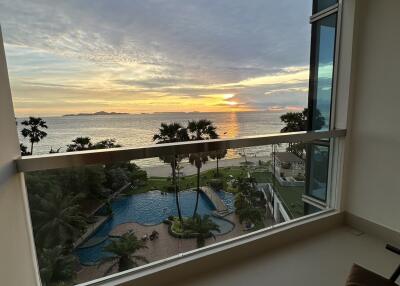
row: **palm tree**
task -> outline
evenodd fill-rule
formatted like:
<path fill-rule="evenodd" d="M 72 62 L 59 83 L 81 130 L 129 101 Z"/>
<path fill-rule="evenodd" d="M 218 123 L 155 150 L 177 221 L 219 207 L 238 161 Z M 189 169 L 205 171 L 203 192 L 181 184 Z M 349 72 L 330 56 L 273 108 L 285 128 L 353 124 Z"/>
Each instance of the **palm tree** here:
<path fill-rule="evenodd" d="M 75 139 L 71 141 L 74 143 L 67 145 L 67 152 L 81 151 L 85 150 L 89 150 L 93 148 L 93 145 L 90 137 L 78 137 Z"/>
<path fill-rule="evenodd" d="M 21 130 L 21 134 L 22 134 L 24 138 L 29 137 L 29 140 L 31 144 L 31 147 L 30 154 L 33 154 L 33 147 L 34 143 L 37 143 L 47 136 L 47 133 L 41 129 L 47 129 L 48 127 L 43 119 L 39 117 L 29 117 L 29 120 L 25 120 L 20 123 L 23 125 L 28 127 L 30 128 L 26 128 L 26 127 Z"/>
<path fill-rule="evenodd" d="M 263 213 L 261 209 L 250 206 L 239 210 L 237 210 L 237 215 L 238 213 L 240 223 L 244 222 L 242 221 L 250 222 L 261 227 L 264 225 L 263 218 L 264 217 Z"/>
<path fill-rule="evenodd" d="M 219 176 L 219 160 L 224 158 L 227 154 L 227 150 L 225 149 L 221 149 L 223 150 L 218 150 L 211 152 L 210 153 L 210 158 L 216 160 L 217 166 L 217 176 Z"/>
<path fill-rule="evenodd" d="M 153 139 L 157 144 L 161 144 L 168 143 L 188 141 L 189 139 L 187 129 L 182 127 L 181 124 L 175 122 L 169 124 L 165 123 L 161 123 L 161 127 L 159 129 L 158 133 L 154 134 Z M 177 207 L 178 215 L 182 225 L 183 220 L 182 219 L 181 208 L 180 208 L 178 191 L 179 192 L 176 179 L 176 171 L 179 170 L 179 162 L 185 157 L 181 155 L 174 155 L 172 156 L 166 156 L 160 157 L 161 160 L 171 165 L 172 173 L 172 183 L 174 187 L 175 191 L 175 198 Z"/>
<path fill-rule="evenodd" d="M 195 216 L 197 212 L 199 199 L 200 193 L 200 171 L 204 163 L 205 164 L 208 160 L 208 153 L 201 152 L 203 153 L 193 153 L 189 155 L 189 162 L 196 167 L 197 171 L 197 179 L 196 198 L 196 202 L 193 214 L 193 218 Z"/>
<path fill-rule="evenodd" d="M 188 122 L 187 129 L 188 129 L 190 133 L 189 135 L 191 140 L 203 140 L 214 139 L 218 139 L 219 136 L 216 132 L 216 128 L 213 124 L 212 121 L 206 119 L 202 119 L 197 121 L 196 120 L 190 121 Z"/>
<path fill-rule="evenodd" d="M 112 139 L 106 139 L 98 142 L 94 144 L 93 149 L 103 149 L 118 148 L 123 146 L 119 144 L 118 144 L 114 138 L 110 138 Z"/>
<path fill-rule="evenodd" d="M 206 119 L 202 119 L 197 121 L 195 120 L 188 122 L 187 128 L 189 132 L 189 138 L 192 140 L 203 140 L 216 139 L 219 137 L 216 131 L 216 127 L 213 125 L 212 121 Z M 193 219 L 197 212 L 200 191 L 200 170 L 203 164 L 207 162 L 209 153 L 203 153 L 195 153 L 189 155 L 189 162 L 197 168 L 197 191 L 195 208 L 193 214 Z"/>
<path fill-rule="evenodd" d="M 70 246 L 73 242 L 82 232 L 86 225 L 85 219 L 80 213 L 80 206 L 78 202 L 80 196 L 65 195 L 56 188 L 45 193 L 41 196 L 38 194 L 32 195 L 30 199 L 33 227 L 36 239 L 35 240 L 39 246 L 47 248 L 53 247 L 56 245 L 60 245 Z"/>
<path fill-rule="evenodd" d="M 75 275 L 75 267 L 77 260 L 75 256 L 71 255 L 65 255 L 62 246 L 58 245 L 56 247 L 49 249 L 43 249 L 38 252 L 38 259 L 40 268 L 40 272 L 41 280 L 43 286 L 51 286 L 72 285 L 74 281 Z"/>
<path fill-rule="evenodd" d="M 205 215 L 202 217 L 197 214 L 185 224 L 187 224 L 188 231 L 189 229 L 195 236 L 196 234 L 197 247 L 199 248 L 204 246 L 205 244 L 205 239 L 211 237 L 215 237 L 214 233 L 211 231 L 215 231 L 220 232 L 220 227 L 213 221 L 209 215 Z"/>
<path fill-rule="evenodd" d="M 112 254 L 112 256 L 107 257 L 103 258 L 103 259 L 99 266 L 110 261 L 111 265 L 106 269 L 106 274 L 109 274 L 116 265 L 118 265 L 118 272 L 122 271 L 127 270 L 133 267 L 137 267 L 139 261 L 147 263 L 148 261 L 144 256 L 134 255 L 138 250 L 143 249 L 147 247 L 144 242 L 140 240 L 132 233 L 124 233 L 119 239 L 111 241 L 111 243 L 104 247 L 104 251 Z"/>

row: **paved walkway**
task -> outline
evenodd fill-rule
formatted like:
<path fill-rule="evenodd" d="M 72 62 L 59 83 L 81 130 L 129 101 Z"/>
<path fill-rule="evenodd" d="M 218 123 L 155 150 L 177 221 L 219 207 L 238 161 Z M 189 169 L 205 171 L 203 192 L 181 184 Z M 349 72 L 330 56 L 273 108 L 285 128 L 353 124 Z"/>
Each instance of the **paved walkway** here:
<path fill-rule="evenodd" d="M 148 248 L 138 251 L 137 254 L 145 256 L 150 263 L 165 258 L 181 253 L 189 251 L 197 248 L 196 239 L 179 239 L 171 236 L 168 232 L 168 225 L 162 223 L 154 226 L 147 226 L 132 222 L 119 225 L 111 231 L 111 234 L 116 236 L 121 235 L 129 231 L 133 231 L 139 239 L 145 234 L 150 235 L 153 230 L 159 231 L 159 238 L 152 241 L 148 240 L 146 244 Z M 82 266 L 81 270 L 78 273 L 76 282 L 81 283 L 101 277 L 110 264 L 105 263 L 99 267 L 97 266 Z M 212 237 L 206 240 L 206 245 L 209 245 L 245 234 L 244 226 L 240 224 L 236 215 L 232 214 L 225 217 L 236 225 L 231 232 L 223 235 L 217 235 L 215 241 Z M 114 268 L 112 273 L 116 273 L 118 268 Z"/>

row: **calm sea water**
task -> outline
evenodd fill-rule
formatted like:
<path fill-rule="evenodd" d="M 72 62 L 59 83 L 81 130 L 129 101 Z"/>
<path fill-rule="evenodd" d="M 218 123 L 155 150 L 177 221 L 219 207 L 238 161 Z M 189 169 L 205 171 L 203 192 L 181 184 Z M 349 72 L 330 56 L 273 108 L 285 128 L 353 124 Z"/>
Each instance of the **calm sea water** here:
<path fill-rule="evenodd" d="M 48 136 L 39 143 L 34 145 L 34 154 L 47 154 L 51 148 L 56 149 L 61 148 L 60 152 L 65 152 L 66 146 L 75 138 L 79 136 L 89 136 L 95 142 L 108 138 L 115 138 L 117 142 L 125 147 L 140 147 L 153 144 L 152 137 L 157 132 L 161 122 L 178 122 L 185 124 L 190 120 L 207 119 L 212 120 L 222 138 L 230 138 L 274 133 L 278 133 L 283 126 L 280 120 L 281 113 L 265 111 L 261 112 L 219 113 L 167 113 L 145 114 L 119 115 L 91 116 L 53 117 L 45 117 L 48 127 Z M 160 164 L 159 160 L 143 160 L 138 164 L 147 165 Z M 20 141 L 27 145 L 30 143 L 20 135 Z M 19 132 L 23 127 L 19 124 L 18 125 Z M 235 153 L 230 152 L 230 157 L 235 156 Z M 24 119 L 19 117 L 18 121 L 19 123 Z"/>

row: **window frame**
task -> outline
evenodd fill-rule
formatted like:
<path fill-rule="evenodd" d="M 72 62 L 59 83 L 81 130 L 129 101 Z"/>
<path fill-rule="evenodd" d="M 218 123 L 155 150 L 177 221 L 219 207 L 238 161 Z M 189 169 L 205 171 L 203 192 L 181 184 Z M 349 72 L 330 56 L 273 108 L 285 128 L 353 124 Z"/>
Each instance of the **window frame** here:
<path fill-rule="evenodd" d="M 336 210 L 325 210 L 320 213 L 310 215 L 285 223 L 274 229 L 264 229 L 249 235 L 241 236 L 235 239 L 218 243 L 200 250 L 196 250 L 169 258 L 164 261 L 158 261 L 145 266 L 136 268 L 122 273 L 117 273 L 113 275 L 77 285 L 116 285 L 111 283 L 125 279 L 125 281 L 134 281 L 135 278 L 142 277 L 151 274 L 149 269 L 153 269 L 153 273 L 165 269 L 172 268 L 178 264 L 182 264 L 188 261 L 199 258 L 197 256 L 208 256 L 226 250 L 227 248 L 232 249 L 236 246 L 239 246 L 272 234 L 279 232 L 284 232 L 297 226 L 309 224 L 313 221 L 320 220 L 329 215 L 337 215 Z M 332 187 L 338 188 L 340 184 L 338 182 L 340 173 L 343 165 L 342 155 L 343 157 L 343 144 L 344 138 L 333 138 L 330 142 L 332 152 L 330 152 L 328 179 L 328 205 L 333 202 L 338 202 L 340 198 L 341 193 L 333 192 Z M 335 49 L 334 73 L 332 94 L 331 117 L 331 123 L 334 122 L 336 91 L 339 55 L 339 49 L 341 21 L 341 11 L 342 1 L 339 1 L 336 8 L 331 7 L 312 16 L 314 22 L 316 21 L 326 13 L 335 13 L 332 9 L 338 9 L 337 27 Z M 32 229 L 30 225 L 26 225 L 27 231 L 32 235 Z M 35 267 L 38 267 L 37 259 L 34 256 Z M 23 183 L 22 191 L 26 194 L 26 189 Z M 29 214 L 29 206 L 26 205 L 25 208 Z M 19 171 L 23 181 L 23 171 Z M 33 246 L 33 256 L 37 255 Z M 332 181 L 335 186 L 330 185 Z M 335 127 L 334 123 L 330 127 Z M 34 281 L 31 282 L 36 284 Z"/>
<path fill-rule="evenodd" d="M 316 92 L 317 62 L 316 53 L 318 52 L 317 41 L 317 22 L 330 16 L 336 13 L 336 25 L 334 49 L 334 55 L 331 90 L 331 102 L 329 116 L 329 123 L 328 130 L 336 130 L 336 109 L 338 82 L 338 75 L 340 55 L 341 30 L 342 26 L 342 18 L 343 0 L 341 0 L 327 8 L 316 13 L 316 6 L 317 0 L 313 0 L 313 13 L 309 20 L 311 25 L 310 64 L 308 107 L 308 117 L 307 130 L 311 132 L 312 128 L 313 109 L 316 102 Z M 337 149 L 343 148 L 342 144 L 338 144 L 340 139 L 332 138 L 324 143 L 329 145 L 327 189 L 326 199 L 322 200 L 311 195 L 307 191 L 310 187 L 310 182 L 306 179 L 306 192 L 303 196 L 304 203 L 310 203 L 314 206 L 338 209 L 340 206 L 339 195 L 335 193 L 339 191 L 338 187 L 340 184 L 337 174 L 341 173 L 340 170 L 343 163 L 343 157 L 341 160 L 342 151 Z M 309 178 L 311 171 L 311 160 L 306 160 L 306 177 Z M 310 143 L 306 150 L 307 154 L 311 153 Z M 317 141 L 315 145 L 320 145 Z"/>

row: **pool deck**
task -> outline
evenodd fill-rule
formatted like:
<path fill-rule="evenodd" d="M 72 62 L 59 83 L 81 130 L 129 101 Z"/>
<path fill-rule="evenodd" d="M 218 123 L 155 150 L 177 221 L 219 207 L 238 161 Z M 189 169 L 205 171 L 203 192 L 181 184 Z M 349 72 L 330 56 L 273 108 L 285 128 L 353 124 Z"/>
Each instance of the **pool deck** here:
<path fill-rule="evenodd" d="M 162 223 L 157 225 L 151 226 L 142 225 L 137 223 L 132 222 L 119 225 L 110 232 L 110 235 L 119 236 L 129 231 L 133 231 L 139 239 L 146 234 L 149 236 L 154 229 L 159 233 L 159 238 L 153 241 L 147 240 L 146 244 L 148 248 L 138 251 L 137 254 L 145 256 L 150 262 L 152 262 L 195 249 L 196 249 L 196 239 L 181 239 L 173 237 L 168 233 L 168 225 Z M 206 245 L 208 245 L 242 235 L 248 232 L 240 222 L 234 213 L 224 217 L 234 223 L 235 225 L 231 232 L 216 236 L 216 239 L 212 238 L 206 240 Z M 102 277 L 109 264 L 105 263 L 99 267 L 97 266 L 83 266 L 78 273 L 76 283 L 82 283 L 97 278 Z M 116 273 L 118 268 L 114 268 L 112 273 Z"/>

